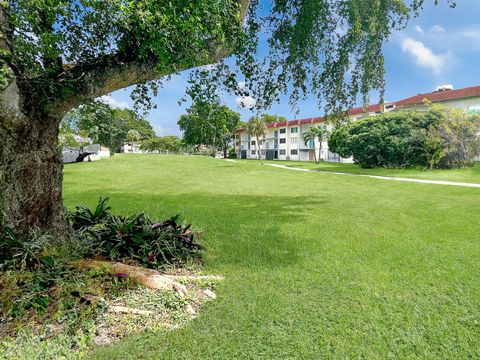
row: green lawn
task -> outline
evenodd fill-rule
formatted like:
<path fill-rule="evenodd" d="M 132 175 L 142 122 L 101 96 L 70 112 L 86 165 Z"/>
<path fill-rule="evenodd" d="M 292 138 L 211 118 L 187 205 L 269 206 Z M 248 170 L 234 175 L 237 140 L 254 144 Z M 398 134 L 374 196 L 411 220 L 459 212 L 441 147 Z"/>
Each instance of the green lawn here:
<path fill-rule="evenodd" d="M 480 183 L 480 162 L 473 167 L 461 169 L 445 170 L 433 170 L 411 169 L 389 169 L 383 168 L 365 169 L 356 164 L 324 162 L 317 164 L 313 162 L 287 161 L 266 161 L 266 163 L 278 164 L 293 167 L 302 168 L 328 172 L 342 172 L 356 174 L 378 175 L 382 176 L 401 177 L 424 179 L 439 180 L 459 182 Z M 252 161 L 256 162 L 256 160 L 238 160 L 241 162 L 248 162 Z"/>
<path fill-rule="evenodd" d="M 287 171 L 251 162 L 240 164 L 212 158 L 150 155 L 130 155 L 92 163 L 73 164 L 65 166 L 65 200 L 69 207 L 79 203 L 94 204 L 99 196 L 108 195 L 115 210 L 123 212 L 145 211 L 152 215 L 164 217 L 180 212 L 198 229 L 203 229 L 203 242 L 207 248 L 204 272 L 224 275 L 226 279 L 217 290 L 218 298 L 205 306 L 199 316 L 185 328 L 169 332 L 145 333 L 94 353 L 93 358 L 190 359 L 308 359 L 331 358 L 442 358 L 446 359 L 479 358 L 480 351 L 480 189 L 385 181 L 340 175 Z"/>

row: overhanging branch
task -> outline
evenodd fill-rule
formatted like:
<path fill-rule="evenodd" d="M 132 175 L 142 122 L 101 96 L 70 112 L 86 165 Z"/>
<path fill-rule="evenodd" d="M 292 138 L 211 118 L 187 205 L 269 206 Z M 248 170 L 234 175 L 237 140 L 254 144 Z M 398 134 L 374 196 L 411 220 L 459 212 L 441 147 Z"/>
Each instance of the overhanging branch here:
<path fill-rule="evenodd" d="M 179 71 L 185 70 L 191 66 L 184 64 L 171 64 L 163 68 L 153 59 L 139 59 L 134 56 L 129 57 L 124 55 L 116 54 L 112 54 L 87 64 L 77 65 L 68 65 L 64 66 L 64 70 L 59 76 L 58 81 L 59 85 L 73 83 L 74 87 L 66 97 L 57 104 L 58 111 L 65 112 L 81 104 L 86 100 L 90 100 L 115 91 L 124 88 L 143 82 L 161 79 L 163 77 Z M 222 47 L 214 49 L 207 60 L 196 64 L 196 66 L 201 66 L 215 63 L 229 55 L 233 49 Z M 242 22 L 246 16 L 250 0 L 237 0 L 239 4 L 240 18 Z"/>

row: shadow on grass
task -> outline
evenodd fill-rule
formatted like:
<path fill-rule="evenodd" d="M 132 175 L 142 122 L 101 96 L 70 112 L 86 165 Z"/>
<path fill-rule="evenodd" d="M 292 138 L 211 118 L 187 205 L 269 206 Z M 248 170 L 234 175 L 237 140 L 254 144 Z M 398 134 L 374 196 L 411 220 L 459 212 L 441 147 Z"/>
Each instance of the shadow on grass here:
<path fill-rule="evenodd" d="M 201 241 L 207 248 L 206 257 L 207 261 L 214 261 L 217 265 L 241 267 L 265 267 L 272 268 L 290 266 L 301 260 L 302 244 L 291 231 L 291 227 L 303 221 L 307 215 L 327 202 L 322 198 L 252 195 L 212 195 L 208 194 L 150 195 L 108 191 L 99 189 L 82 192 L 82 198 L 88 206 L 92 206 L 100 196 L 107 196 L 111 198 L 110 204 L 114 213 L 127 215 L 142 212 L 153 218 L 163 219 L 179 213 L 183 219 L 193 224 L 193 228 L 201 231 Z M 77 205 L 67 198 L 66 203 L 70 209 Z"/>

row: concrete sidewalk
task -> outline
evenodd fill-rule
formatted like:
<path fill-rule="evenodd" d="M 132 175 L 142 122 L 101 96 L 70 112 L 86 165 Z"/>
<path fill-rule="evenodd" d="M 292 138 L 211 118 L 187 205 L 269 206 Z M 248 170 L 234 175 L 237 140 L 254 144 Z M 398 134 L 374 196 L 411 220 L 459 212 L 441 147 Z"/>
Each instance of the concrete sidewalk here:
<path fill-rule="evenodd" d="M 336 172 L 317 170 L 289 167 L 284 165 L 276 164 L 264 164 L 273 167 L 296 171 L 314 172 L 321 173 L 341 175 L 348 175 L 352 176 L 365 177 L 382 180 L 408 182 L 428 184 L 453 186 L 468 187 L 480 188 L 480 184 L 474 183 L 454 182 L 450 181 L 434 180 L 421 179 L 398 177 L 393 177 L 372 175 L 360 174 L 349 173 L 341 172 Z"/>

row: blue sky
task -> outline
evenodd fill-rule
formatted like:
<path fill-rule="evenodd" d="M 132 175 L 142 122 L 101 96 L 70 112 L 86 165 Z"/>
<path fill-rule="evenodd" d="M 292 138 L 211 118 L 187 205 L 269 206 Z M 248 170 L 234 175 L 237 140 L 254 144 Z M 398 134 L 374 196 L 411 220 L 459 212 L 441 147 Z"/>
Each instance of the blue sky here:
<path fill-rule="evenodd" d="M 448 7 L 445 0 L 438 6 L 433 5 L 434 0 L 426 0 L 427 4 L 418 18 L 413 18 L 406 29 L 393 35 L 384 48 L 387 81 L 385 100 L 392 101 L 411 96 L 419 93 L 430 92 L 439 85 L 452 84 L 456 89 L 464 87 L 480 85 L 480 0 L 460 0 L 455 10 Z M 184 94 L 188 76 L 188 71 L 172 78 L 159 92 L 155 100 L 157 107 L 146 116 L 159 136 L 170 135 L 181 135 L 176 122 L 185 111 L 189 103 L 178 106 L 178 101 Z M 299 103 L 299 114 L 292 113 L 288 103 L 288 99 L 284 98 L 280 104 L 274 104 L 269 113 L 285 116 L 289 119 L 310 117 L 322 115 L 317 105 L 317 99 L 313 96 Z M 116 91 L 103 99 L 116 107 L 132 107 L 132 102 L 129 96 L 132 88 Z M 229 107 L 241 113 L 242 119 L 246 120 L 252 115 L 250 111 L 238 108 L 235 96 L 226 95 L 223 100 Z M 378 100 L 375 94 L 371 94 L 370 103 L 374 103 Z"/>

